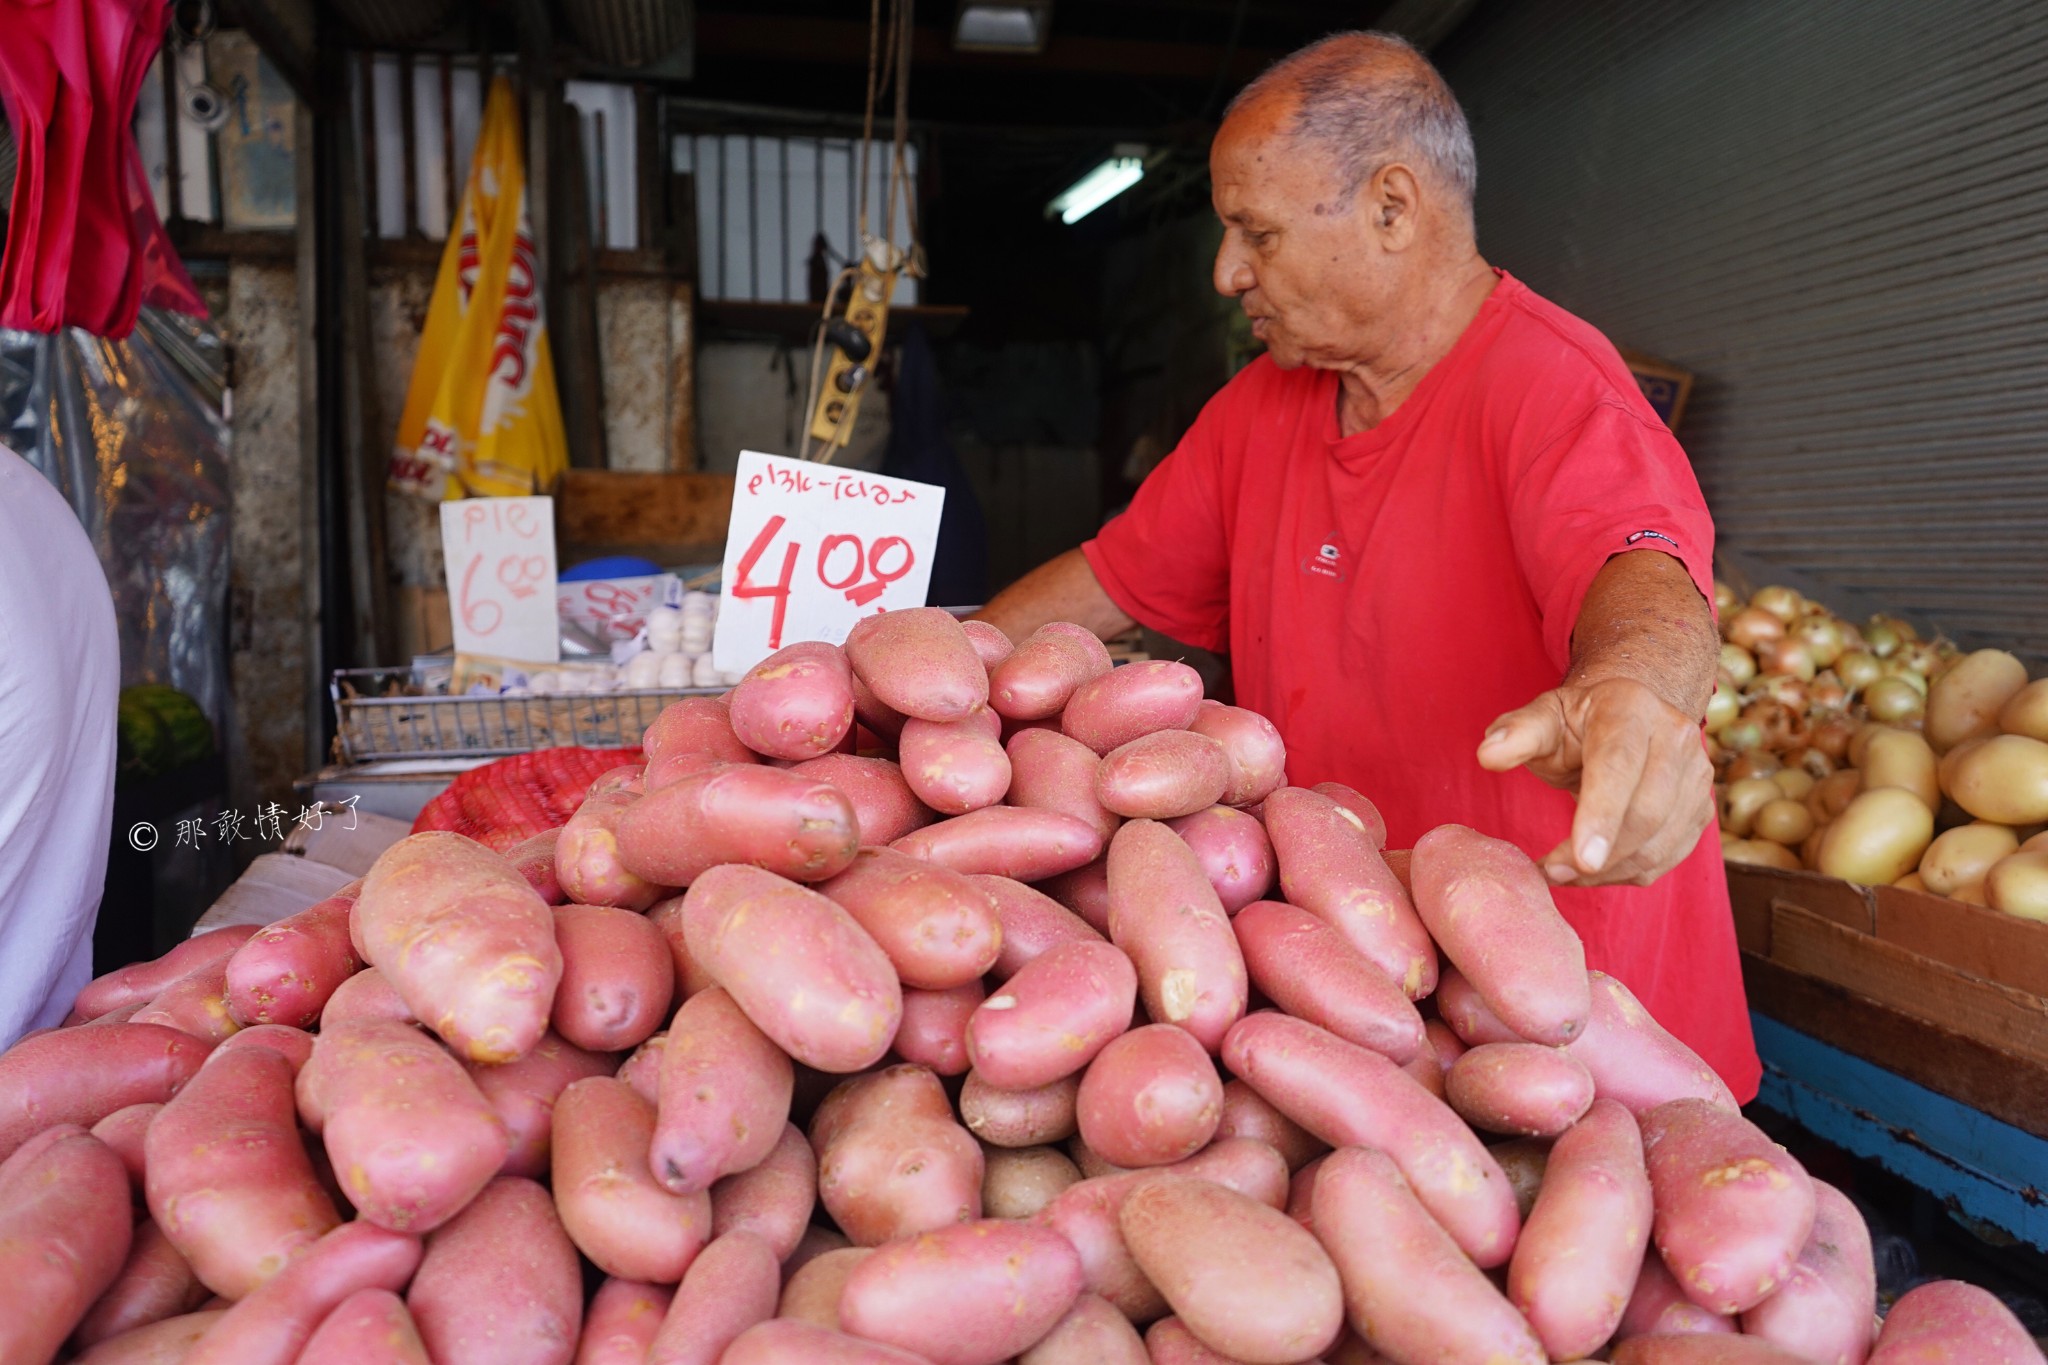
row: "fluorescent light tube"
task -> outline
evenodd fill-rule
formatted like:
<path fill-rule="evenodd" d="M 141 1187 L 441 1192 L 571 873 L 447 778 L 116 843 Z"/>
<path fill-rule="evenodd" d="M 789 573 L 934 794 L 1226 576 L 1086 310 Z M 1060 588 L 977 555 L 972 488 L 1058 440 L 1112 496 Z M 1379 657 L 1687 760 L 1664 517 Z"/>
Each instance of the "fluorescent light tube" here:
<path fill-rule="evenodd" d="M 975 4 L 962 5 L 957 15 L 954 44 L 958 49 L 1013 52 L 1038 52 L 1044 47 L 1047 12 L 1039 6 L 1026 4 Z"/>
<path fill-rule="evenodd" d="M 1106 159 L 1051 201 L 1047 208 L 1048 217 L 1057 214 L 1065 224 L 1073 224 L 1139 182 L 1144 176 L 1143 158 L 1119 148 L 1118 153 Z"/>

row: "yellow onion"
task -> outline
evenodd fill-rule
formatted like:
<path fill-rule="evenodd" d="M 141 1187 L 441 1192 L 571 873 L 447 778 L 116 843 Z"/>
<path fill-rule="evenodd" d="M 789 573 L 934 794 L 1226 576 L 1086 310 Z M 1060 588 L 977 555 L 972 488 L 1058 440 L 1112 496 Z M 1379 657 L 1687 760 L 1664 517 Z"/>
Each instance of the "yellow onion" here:
<path fill-rule="evenodd" d="M 1730 643 L 1721 645 L 1719 655 L 1719 666 L 1731 679 L 1738 688 L 1747 684 L 1757 675 L 1757 665 L 1754 656 L 1741 646 Z"/>
<path fill-rule="evenodd" d="M 1778 618 L 1781 623 L 1789 624 L 1798 617 L 1805 605 L 1803 597 L 1796 591 L 1788 587 L 1773 585 L 1758 590 L 1751 598 L 1751 607 L 1765 611 Z"/>
<path fill-rule="evenodd" d="M 1719 733 L 1740 715 L 1741 703 L 1735 692 L 1724 686 L 1717 686 L 1707 705 L 1705 716 L 1705 726 L 1709 734 Z"/>
<path fill-rule="evenodd" d="M 1783 799 L 1781 790 L 1767 776 L 1732 780 L 1725 793 L 1721 822 L 1722 828 L 1744 837 L 1750 836 L 1756 814 L 1769 803 Z"/>
<path fill-rule="evenodd" d="M 1781 751 L 1805 740 L 1805 722 L 1803 714 L 1780 702 L 1767 698 L 1758 698 L 1745 707 L 1741 719 L 1755 722 L 1762 727 L 1766 747 L 1774 751 Z"/>
<path fill-rule="evenodd" d="M 1914 641 L 1902 647 L 1902 653 L 1910 670 L 1924 679 L 1930 678 L 1943 667 L 1945 660 L 1943 654 L 1933 645 Z"/>
<path fill-rule="evenodd" d="M 1845 709 L 1849 699 L 1848 690 L 1832 671 L 1820 673 L 1807 689 L 1809 704 L 1817 710 L 1833 712 Z"/>
<path fill-rule="evenodd" d="M 1809 745 L 1840 765 L 1846 755 L 1851 740 L 1859 727 L 1858 722 L 1846 714 L 1834 714 L 1826 717 L 1810 728 Z"/>
<path fill-rule="evenodd" d="M 1897 724 L 1908 719 L 1921 716 L 1924 710 L 1924 699 L 1916 688 L 1898 677 L 1884 677 L 1865 690 L 1864 701 L 1872 718 L 1887 724 Z"/>
<path fill-rule="evenodd" d="M 1902 681 L 1913 687 L 1924 698 L 1928 695 L 1929 683 L 1927 678 L 1911 667 L 1910 661 L 1902 651 L 1884 662 L 1884 676 Z"/>
<path fill-rule="evenodd" d="M 1750 699 L 1767 698 L 1778 702 L 1797 712 L 1803 712 L 1809 703 L 1810 695 L 1810 685 L 1795 675 L 1787 674 L 1770 674 L 1761 680 L 1747 695 Z"/>
<path fill-rule="evenodd" d="M 1738 755 L 1758 750 L 1764 742 L 1765 736 L 1761 726 L 1750 720 L 1739 718 L 1719 732 L 1716 738 L 1726 751 Z"/>
<path fill-rule="evenodd" d="M 1898 650 L 1905 640 L 1895 626 L 1883 618 L 1874 618 L 1862 631 L 1867 651 L 1879 659 L 1888 659 Z"/>
<path fill-rule="evenodd" d="M 1800 861 L 1791 851 L 1776 843 L 1764 839 L 1750 840 L 1737 840 L 1723 845 L 1723 855 L 1726 861 L 1747 865 L 1771 867 L 1787 871 L 1801 871 Z"/>
<path fill-rule="evenodd" d="M 1729 642 L 1754 653 L 1766 644 L 1783 638 L 1785 626 L 1781 619 L 1769 612 L 1751 606 L 1739 612 L 1725 624 L 1724 633 Z"/>
<path fill-rule="evenodd" d="M 1873 654 L 1861 649 L 1845 652 L 1836 659 L 1834 670 L 1844 686 L 1852 693 L 1860 692 L 1883 675 L 1883 665 Z"/>
<path fill-rule="evenodd" d="M 1724 617 L 1738 610 L 1744 605 L 1740 596 L 1726 583 L 1716 579 L 1714 583 L 1714 601 L 1716 612 Z"/>
<path fill-rule="evenodd" d="M 1817 615 L 1801 619 L 1795 628 L 1792 636 L 1805 646 L 1817 666 L 1823 668 L 1831 666 L 1844 651 L 1844 641 L 1838 624 L 1831 616 Z"/>
<path fill-rule="evenodd" d="M 1725 775 L 1725 780 L 1732 784 L 1754 779 L 1767 779 L 1782 767 L 1779 758 L 1767 749 L 1751 748 L 1737 755 L 1730 764 Z"/>
<path fill-rule="evenodd" d="M 1788 675 L 1809 681 L 1817 672 L 1816 661 L 1804 644 L 1792 639 L 1784 639 L 1764 645 L 1759 652 L 1759 665 L 1762 672 L 1768 675 Z"/>
<path fill-rule="evenodd" d="M 1785 766 L 1805 773 L 1817 782 L 1835 772 L 1837 765 L 1827 753 L 1808 744 L 1790 751 L 1783 756 Z"/>

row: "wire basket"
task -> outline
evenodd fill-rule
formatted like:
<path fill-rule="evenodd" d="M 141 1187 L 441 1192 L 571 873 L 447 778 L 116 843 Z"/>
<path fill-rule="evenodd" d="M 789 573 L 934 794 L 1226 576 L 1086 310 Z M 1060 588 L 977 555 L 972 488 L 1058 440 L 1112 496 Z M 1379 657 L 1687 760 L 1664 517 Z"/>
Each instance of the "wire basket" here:
<path fill-rule="evenodd" d="M 411 694 L 415 676 L 410 669 L 337 669 L 330 686 L 337 716 L 336 746 L 343 762 L 353 764 L 382 760 L 437 758 L 488 758 L 567 745 L 601 749 L 635 746 L 666 705 L 688 696 L 720 695 L 725 688 L 688 688 L 522 696 Z"/>

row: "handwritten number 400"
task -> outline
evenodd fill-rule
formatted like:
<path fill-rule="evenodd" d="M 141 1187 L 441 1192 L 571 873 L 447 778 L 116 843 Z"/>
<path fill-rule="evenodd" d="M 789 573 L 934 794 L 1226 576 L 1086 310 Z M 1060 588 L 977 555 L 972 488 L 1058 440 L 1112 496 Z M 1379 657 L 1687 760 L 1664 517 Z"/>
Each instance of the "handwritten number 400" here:
<path fill-rule="evenodd" d="M 881 595 L 891 583 L 907 575 L 914 563 L 914 552 L 907 540 L 898 536 L 882 536 L 869 543 L 854 535 L 835 534 L 824 537 L 815 556 L 814 573 L 821 585 L 842 593 L 854 605 L 865 607 Z M 792 541 L 785 547 L 779 577 L 772 583 L 755 582 L 752 576 L 754 569 L 787 522 L 782 515 L 769 517 L 737 565 L 737 581 L 727 589 L 736 598 L 772 598 L 774 603 L 768 641 L 770 650 L 781 649 L 790 593 L 802 549 L 800 542 Z"/>

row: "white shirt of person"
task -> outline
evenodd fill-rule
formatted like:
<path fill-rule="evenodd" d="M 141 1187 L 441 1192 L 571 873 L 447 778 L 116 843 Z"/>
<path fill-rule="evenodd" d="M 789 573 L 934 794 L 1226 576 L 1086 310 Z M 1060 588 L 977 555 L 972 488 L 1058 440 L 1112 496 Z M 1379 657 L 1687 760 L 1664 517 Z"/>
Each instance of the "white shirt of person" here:
<path fill-rule="evenodd" d="M 120 662 L 114 604 L 95 550 L 69 505 L 44 477 L 11 450 L 0 445 L 0 1049 L 30 1030 L 59 1023 L 92 973 L 92 936 L 106 869 L 112 816 Z"/>

